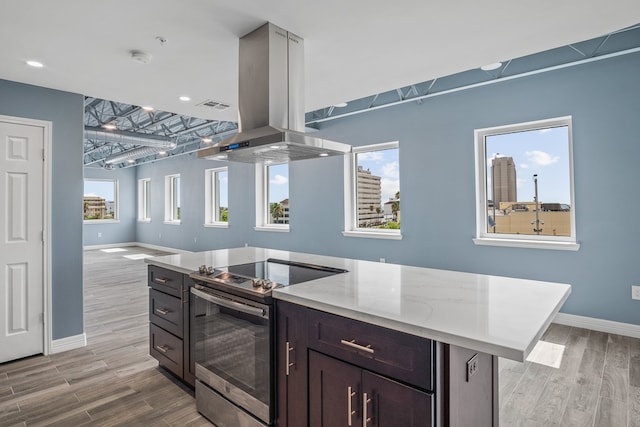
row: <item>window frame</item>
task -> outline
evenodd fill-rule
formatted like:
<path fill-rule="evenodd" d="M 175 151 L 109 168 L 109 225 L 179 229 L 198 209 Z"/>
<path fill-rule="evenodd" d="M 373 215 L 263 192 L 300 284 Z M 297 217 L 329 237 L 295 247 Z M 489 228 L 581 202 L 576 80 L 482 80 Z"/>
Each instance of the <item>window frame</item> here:
<path fill-rule="evenodd" d="M 147 223 L 151 222 L 151 178 L 143 178 L 138 180 L 138 222 L 143 222 Z"/>
<path fill-rule="evenodd" d="M 217 183 L 218 182 L 217 175 L 222 172 L 227 172 L 227 178 L 228 176 L 228 166 L 222 167 L 207 169 L 205 171 L 205 220 L 204 225 L 205 227 L 228 228 L 228 221 L 218 221 L 216 218 L 220 209 L 219 190 Z"/>
<path fill-rule="evenodd" d="M 268 188 L 269 183 L 268 172 L 268 167 L 279 165 L 285 163 L 257 163 L 255 168 L 256 198 L 255 210 L 256 216 L 256 224 L 253 230 L 260 231 L 283 232 L 290 232 L 290 224 L 272 224 L 268 222 L 269 215 Z"/>
<path fill-rule="evenodd" d="M 358 227 L 357 180 L 357 154 L 368 152 L 385 150 L 390 149 L 399 149 L 399 141 L 392 141 L 390 142 L 380 143 L 362 146 L 352 147 L 352 153 L 344 156 L 344 227 L 343 236 L 348 237 L 372 238 L 398 240 L 402 240 L 402 229 L 386 229 L 364 228 Z"/>
<path fill-rule="evenodd" d="M 472 240 L 476 245 L 499 246 L 578 251 L 580 246 L 577 241 L 575 214 L 576 210 L 574 191 L 573 133 L 572 128 L 572 116 L 560 117 L 486 128 L 476 129 L 474 134 L 476 196 L 476 237 Z M 569 178 L 570 194 L 571 236 L 530 235 L 490 233 L 487 232 L 488 222 L 487 165 L 486 138 L 490 136 L 510 133 L 531 131 L 567 126 L 568 134 Z"/>
<path fill-rule="evenodd" d="M 179 196 L 176 192 L 176 187 L 175 183 L 178 179 L 178 193 L 180 192 L 179 186 L 181 185 L 180 174 L 165 175 L 165 209 L 164 224 L 170 224 L 177 225 L 181 224 L 181 218 L 176 218 L 178 215 L 178 210 L 180 203 Z"/>
<path fill-rule="evenodd" d="M 114 185 L 114 219 L 84 219 L 84 212 L 83 215 L 83 224 L 97 224 L 118 223 L 120 222 L 119 215 L 119 180 L 114 178 L 83 178 L 83 186 L 85 181 L 97 181 L 112 182 Z M 84 202 L 84 194 L 83 196 L 83 204 Z"/>

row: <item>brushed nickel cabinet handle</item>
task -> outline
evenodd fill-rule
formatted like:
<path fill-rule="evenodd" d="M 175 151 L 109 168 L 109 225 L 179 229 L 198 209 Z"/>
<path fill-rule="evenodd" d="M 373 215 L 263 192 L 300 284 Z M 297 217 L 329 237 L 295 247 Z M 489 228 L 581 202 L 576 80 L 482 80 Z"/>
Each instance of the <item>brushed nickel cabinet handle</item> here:
<path fill-rule="evenodd" d="M 164 308 L 156 308 L 156 312 L 162 315 L 167 315 L 170 311 Z"/>
<path fill-rule="evenodd" d="M 166 284 L 169 279 L 164 278 L 154 277 L 153 281 L 157 283 L 164 284 Z"/>
<path fill-rule="evenodd" d="M 370 344 L 365 346 L 355 343 L 355 339 L 347 341 L 348 340 L 341 339 L 341 344 L 357 349 L 363 351 L 373 354 L 374 353 L 374 349 L 373 348 L 372 349 Z"/>
<path fill-rule="evenodd" d="M 166 345 L 162 345 L 162 346 L 157 345 L 156 348 L 159 351 L 163 353 L 167 353 L 167 351 L 171 348 Z"/>
<path fill-rule="evenodd" d="M 364 393 L 363 394 L 363 427 L 367 427 L 367 425 L 372 418 L 367 416 L 368 410 L 368 405 L 371 401 L 366 392 Z"/>
<path fill-rule="evenodd" d="M 289 342 L 287 340 L 286 345 L 285 354 L 286 372 L 286 376 L 289 376 L 290 372 L 290 367 L 294 366 L 296 362 L 291 362 L 290 359 L 290 352 L 295 349 L 293 348 L 295 347 L 291 347 Z"/>
<path fill-rule="evenodd" d="M 352 426 L 352 416 L 357 412 L 353 410 L 352 409 L 352 399 L 356 394 L 355 390 L 354 392 L 351 386 L 348 386 L 347 391 L 347 395 L 348 403 L 347 407 L 348 411 L 348 426 Z"/>

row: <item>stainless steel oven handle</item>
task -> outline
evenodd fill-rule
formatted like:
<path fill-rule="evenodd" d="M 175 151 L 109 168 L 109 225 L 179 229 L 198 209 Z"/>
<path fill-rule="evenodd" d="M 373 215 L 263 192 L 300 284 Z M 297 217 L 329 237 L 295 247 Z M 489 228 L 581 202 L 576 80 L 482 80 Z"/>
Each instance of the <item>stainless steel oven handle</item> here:
<path fill-rule="evenodd" d="M 215 296 L 192 287 L 191 289 L 191 293 L 210 302 L 232 309 L 240 311 L 244 313 L 253 315 L 261 317 L 265 317 L 265 313 L 264 309 L 251 306 L 238 302 L 221 298 Z"/>

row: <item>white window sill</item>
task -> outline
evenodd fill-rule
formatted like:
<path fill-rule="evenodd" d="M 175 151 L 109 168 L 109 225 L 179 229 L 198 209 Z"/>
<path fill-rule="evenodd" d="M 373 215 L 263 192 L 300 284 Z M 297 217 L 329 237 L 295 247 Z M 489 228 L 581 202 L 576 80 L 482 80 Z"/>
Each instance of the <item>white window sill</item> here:
<path fill-rule="evenodd" d="M 378 231 L 369 231 L 351 230 L 349 231 L 342 231 L 343 236 L 347 237 L 370 238 L 382 239 L 397 240 L 402 240 L 402 235 L 400 232 L 390 233 Z"/>
<path fill-rule="evenodd" d="M 151 219 L 138 219 L 137 221 L 140 223 L 151 223 Z"/>
<path fill-rule="evenodd" d="M 228 228 L 228 223 L 226 222 L 217 222 L 213 223 L 206 223 L 205 222 L 204 227 L 209 228 Z"/>
<path fill-rule="evenodd" d="M 263 226 L 258 226 L 254 227 L 254 230 L 257 231 L 280 232 L 289 232 L 289 226 L 287 225 L 261 225 Z"/>
<path fill-rule="evenodd" d="M 86 224 L 102 224 L 117 223 L 121 222 L 118 220 L 83 220 L 83 223 Z"/>
<path fill-rule="evenodd" d="M 164 221 L 164 224 L 169 225 L 181 225 L 181 221 Z"/>
<path fill-rule="evenodd" d="M 570 251 L 578 251 L 580 247 L 580 243 L 553 241 L 547 241 L 527 240 L 488 238 L 474 238 L 473 241 L 476 245 L 492 246 L 513 247 L 539 249 L 563 250 Z"/>

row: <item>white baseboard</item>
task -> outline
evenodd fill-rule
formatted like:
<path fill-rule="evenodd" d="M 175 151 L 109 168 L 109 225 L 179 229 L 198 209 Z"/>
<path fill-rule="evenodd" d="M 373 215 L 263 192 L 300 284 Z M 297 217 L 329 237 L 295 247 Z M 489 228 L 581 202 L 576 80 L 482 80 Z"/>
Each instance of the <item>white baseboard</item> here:
<path fill-rule="evenodd" d="M 50 347 L 50 354 L 58 353 L 78 348 L 85 347 L 87 344 L 86 332 L 75 336 L 71 336 L 55 340 L 52 340 Z"/>
<path fill-rule="evenodd" d="M 128 247 L 135 246 L 167 252 L 185 254 L 193 253 L 194 252 L 174 248 L 162 246 L 139 242 L 126 242 L 122 243 L 116 243 L 100 245 L 88 245 L 83 247 L 84 250 L 89 250 L 104 249 L 122 247 Z"/>
<path fill-rule="evenodd" d="M 640 325 L 617 322 L 608 320 L 561 313 L 558 313 L 553 322 L 559 324 L 593 330 L 636 338 L 640 338 Z"/>

